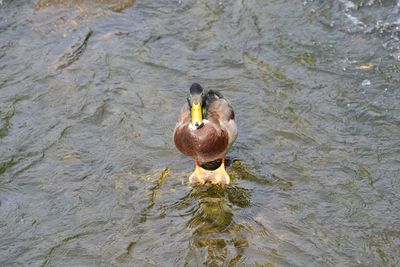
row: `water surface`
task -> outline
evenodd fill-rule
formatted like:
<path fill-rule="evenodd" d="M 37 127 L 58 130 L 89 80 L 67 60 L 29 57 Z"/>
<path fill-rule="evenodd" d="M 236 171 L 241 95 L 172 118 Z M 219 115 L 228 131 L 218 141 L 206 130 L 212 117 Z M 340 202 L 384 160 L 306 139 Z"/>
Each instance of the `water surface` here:
<path fill-rule="evenodd" d="M 78 1 L 56 0 L 22 1 L 2 0 L 0 8 L 0 266 L 398 266 L 400 262 L 400 90 L 400 1 L 350 1 L 256 1 L 158 1 L 140 0 Z M 172 131 L 189 87 L 195 81 L 207 88 L 220 90 L 233 103 L 240 135 L 228 155 L 232 185 L 227 188 L 209 186 L 192 188 L 188 184 L 188 177 L 194 166 L 192 161 L 179 153 L 172 142 Z"/>

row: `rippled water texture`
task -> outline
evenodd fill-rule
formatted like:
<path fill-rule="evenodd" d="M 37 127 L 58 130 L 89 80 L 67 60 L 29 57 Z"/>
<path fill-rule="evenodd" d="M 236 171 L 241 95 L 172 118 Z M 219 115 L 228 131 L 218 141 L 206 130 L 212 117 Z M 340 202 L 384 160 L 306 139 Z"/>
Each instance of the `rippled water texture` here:
<path fill-rule="evenodd" d="M 400 248 L 400 2 L 380 0 L 296 1 L 236 1 L 72 0 L 0 1 L 0 266 L 400 266 Z M 228 156 L 228 171 L 234 180 L 228 188 L 208 186 L 191 188 L 187 179 L 195 165 L 175 149 L 171 135 L 189 86 L 194 81 L 209 89 L 218 89 L 232 102 L 236 112 L 239 136 Z"/>

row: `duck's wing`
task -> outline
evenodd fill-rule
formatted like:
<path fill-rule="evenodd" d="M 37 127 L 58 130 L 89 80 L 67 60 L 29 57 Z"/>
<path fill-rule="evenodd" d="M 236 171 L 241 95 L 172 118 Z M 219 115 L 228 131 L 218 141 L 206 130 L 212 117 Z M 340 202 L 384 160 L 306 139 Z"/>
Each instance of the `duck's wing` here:
<path fill-rule="evenodd" d="M 224 98 L 221 93 L 217 91 L 211 90 L 207 92 L 206 99 L 207 119 L 211 121 L 227 122 L 235 119 L 235 114 L 233 109 L 229 101 Z"/>

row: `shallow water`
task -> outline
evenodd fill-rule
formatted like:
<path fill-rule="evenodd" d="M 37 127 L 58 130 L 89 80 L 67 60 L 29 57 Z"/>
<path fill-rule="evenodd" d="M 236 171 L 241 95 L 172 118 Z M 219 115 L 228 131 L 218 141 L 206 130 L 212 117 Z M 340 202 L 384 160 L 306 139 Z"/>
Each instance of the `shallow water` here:
<path fill-rule="evenodd" d="M 73 1 L 60 0 L 22 1 L 1 0 L 0 5 L 0 266 L 398 266 L 400 262 L 400 90 L 400 1 L 351 1 L 255 1 L 151 1 L 147 0 Z M 234 105 L 240 135 L 228 155 L 232 185 L 228 187 L 189 187 L 188 178 L 194 163 L 175 149 L 171 135 L 189 86 L 196 81 L 207 88 L 220 90 Z"/>

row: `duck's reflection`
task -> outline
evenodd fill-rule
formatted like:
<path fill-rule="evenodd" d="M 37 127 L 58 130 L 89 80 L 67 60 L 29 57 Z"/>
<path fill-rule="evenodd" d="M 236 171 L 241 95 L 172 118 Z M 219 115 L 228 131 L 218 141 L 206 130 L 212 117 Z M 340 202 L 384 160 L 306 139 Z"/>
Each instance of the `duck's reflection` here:
<path fill-rule="evenodd" d="M 192 216 L 186 225 L 192 233 L 192 237 L 189 243 L 189 248 L 185 259 L 186 265 L 191 266 L 200 264 L 208 266 L 235 265 L 242 259 L 244 251 L 248 246 L 248 242 L 246 236 L 247 231 L 244 226 L 239 223 L 235 222 L 235 212 L 241 208 L 250 205 L 250 194 L 248 190 L 232 186 L 228 187 L 222 187 L 207 185 L 194 187 L 186 198 L 192 205 L 187 202 L 191 206 L 189 214 Z"/>

